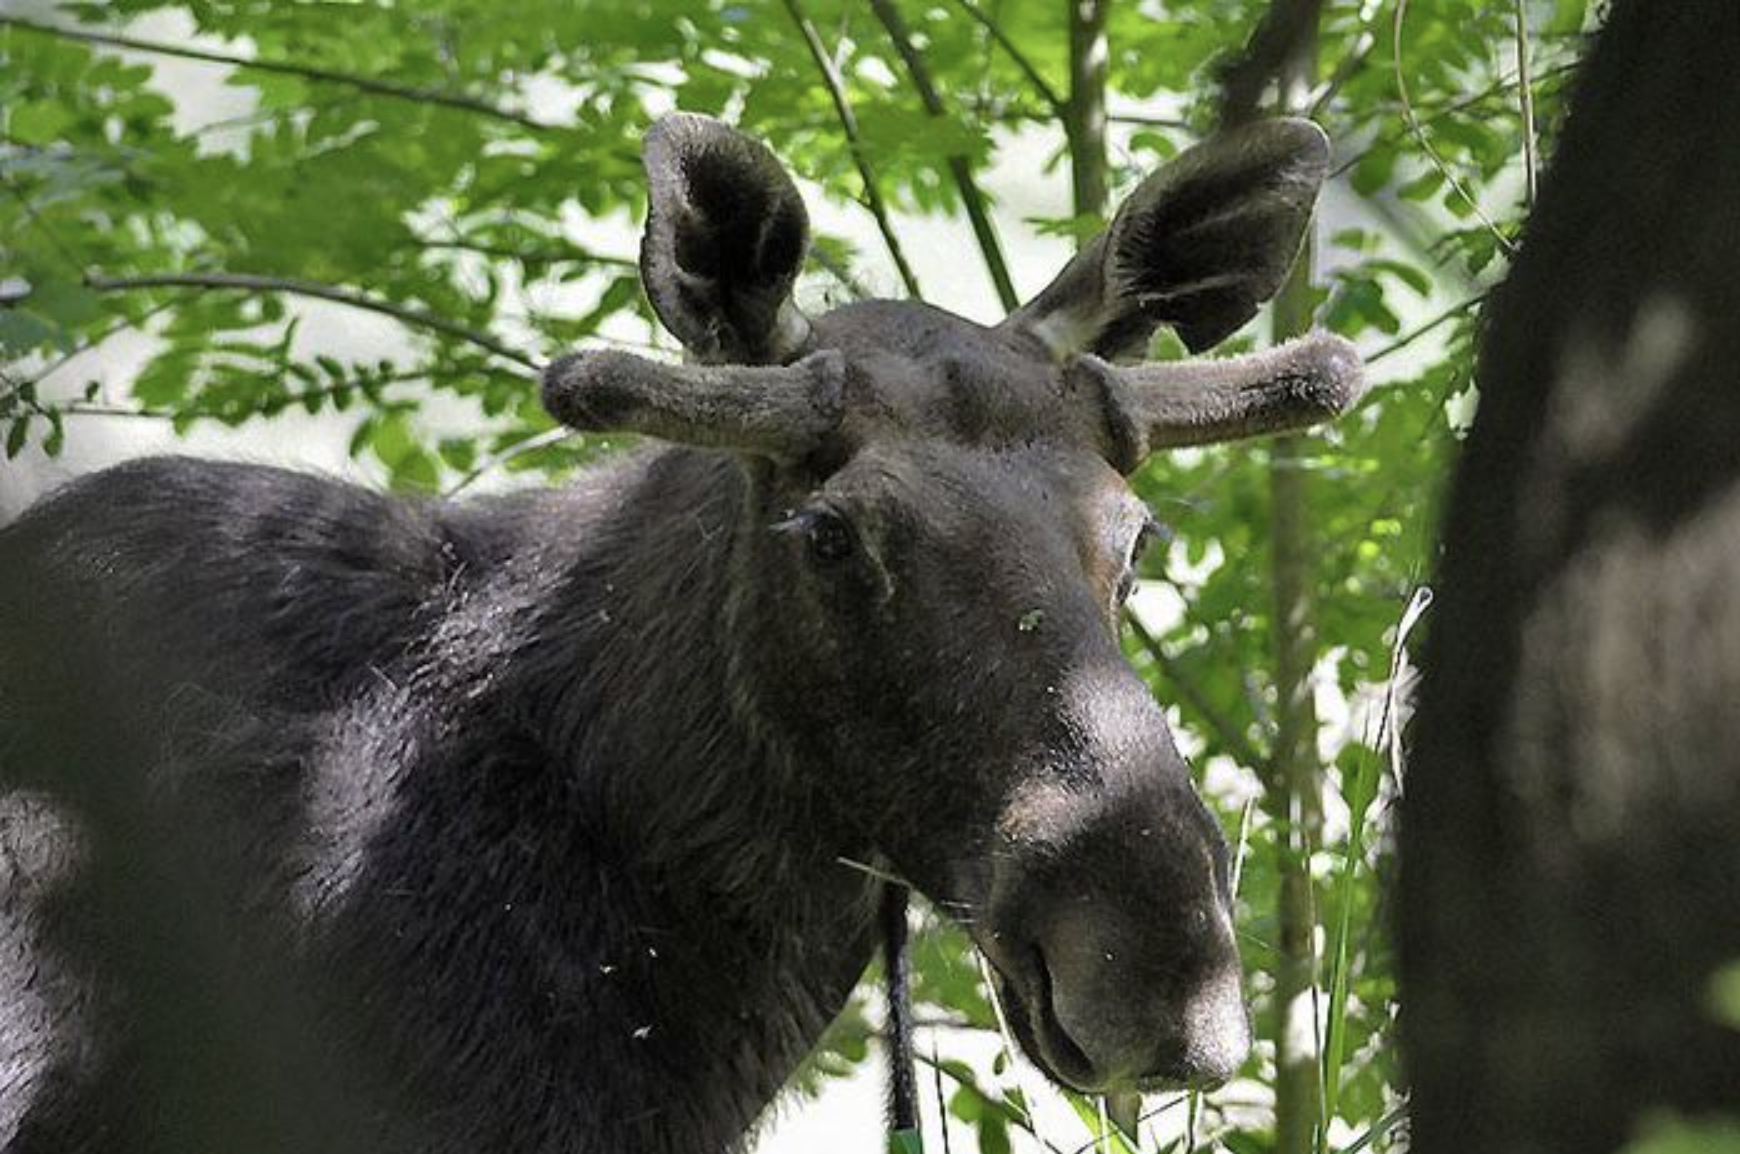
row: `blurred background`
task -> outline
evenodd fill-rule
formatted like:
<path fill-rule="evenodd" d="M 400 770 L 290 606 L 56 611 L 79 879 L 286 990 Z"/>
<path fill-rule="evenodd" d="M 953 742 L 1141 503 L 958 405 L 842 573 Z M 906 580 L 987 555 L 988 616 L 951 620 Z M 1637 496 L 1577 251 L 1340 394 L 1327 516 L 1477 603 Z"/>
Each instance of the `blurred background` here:
<path fill-rule="evenodd" d="M 70 476 L 141 452 L 188 452 L 291 464 L 417 494 L 453 497 L 550 481 L 616 446 L 555 428 L 537 404 L 536 368 L 567 349 L 611 345 L 676 357 L 641 294 L 635 262 L 646 197 L 638 141 L 652 118 L 676 108 L 722 116 L 767 141 L 800 179 L 817 236 L 798 300 L 812 314 L 860 297 L 918 297 L 988 324 L 1043 287 L 1137 181 L 1215 127 L 1227 70 L 1270 17 L 1268 0 L 410 0 L 395 3 L 241 0 L 0 1 L 0 521 Z M 1486 291 L 1502 278 L 1559 124 L 1567 83 L 1603 13 L 1585 0 L 1338 0 L 1317 6 L 1306 51 L 1270 77 L 1264 106 L 1319 121 L 1334 140 L 1335 167 L 1305 259 L 1278 303 L 1225 346 L 1252 349 L 1317 326 L 1348 335 L 1365 353 L 1374 389 L 1358 413 L 1324 434 L 1152 459 L 1133 481 L 1171 537 L 1150 555 L 1125 631 L 1126 653 L 1163 703 L 1238 856 L 1238 918 L 1260 1042 L 1241 1077 L 1218 1091 L 1112 1105 L 1133 1129 L 1113 1128 L 1104 1103 L 1058 1092 L 1011 1054 L 967 939 L 923 906 L 912 915 L 926 1148 L 965 1151 L 1357 1151 L 1407 1148 L 1406 1103 L 1397 1072 L 1390 897 L 1392 804 L 1403 772 L 1393 738 L 1407 705 L 1404 635 L 1424 607 L 1442 487 L 1477 390 L 1471 349 Z M 762 1131 L 758 1151 L 883 1150 L 880 992 L 874 971 Z M 1151 355 L 1182 354 L 1164 333 Z"/>

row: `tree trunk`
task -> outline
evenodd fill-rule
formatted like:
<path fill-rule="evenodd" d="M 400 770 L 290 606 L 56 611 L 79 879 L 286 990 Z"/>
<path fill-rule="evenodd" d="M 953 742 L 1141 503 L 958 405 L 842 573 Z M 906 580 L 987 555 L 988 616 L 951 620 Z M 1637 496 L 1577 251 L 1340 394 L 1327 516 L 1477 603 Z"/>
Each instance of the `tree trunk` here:
<path fill-rule="evenodd" d="M 1417 1154 L 1600 1154 L 1625 1144 L 1648 1114 L 1667 1109 L 1690 1114 L 1740 1102 L 1740 1032 L 1719 1022 L 1711 975 L 1740 957 L 1740 281 L 1740 7 L 1733 0 L 1619 1 L 1585 73 L 1513 275 L 1492 302 L 1479 376 L 1484 397 L 1456 480 L 1403 823 L 1403 1002 Z"/>
<path fill-rule="evenodd" d="M 1069 12 L 1069 38 L 1070 92 L 1065 108 L 1065 126 L 1071 164 L 1074 213 L 1078 216 L 1104 216 L 1107 204 L 1106 96 L 1109 54 L 1106 25 L 1110 0 L 1066 0 Z"/>

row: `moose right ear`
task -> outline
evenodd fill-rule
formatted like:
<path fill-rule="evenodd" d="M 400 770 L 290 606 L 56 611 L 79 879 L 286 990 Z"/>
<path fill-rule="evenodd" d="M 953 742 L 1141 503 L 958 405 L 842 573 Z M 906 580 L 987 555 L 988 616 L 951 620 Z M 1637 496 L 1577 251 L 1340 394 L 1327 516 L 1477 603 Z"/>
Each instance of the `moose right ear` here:
<path fill-rule="evenodd" d="M 1171 324 L 1191 352 L 1211 347 L 1240 327 L 1281 286 L 1294 261 L 1328 166 L 1329 144 L 1322 130 L 1306 120 L 1282 119 L 1254 122 L 1193 147 L 1142 183 L 1120 209 L 1108 230 L 1073 260 L 1047 289 L 1004 321 L 1003 328 L 1023 330 L 1039 338 L 1059 358 L 1087 351 L 1108 360 L 1140 353 L 1158 324 Z"/>
<path fill-rule="evenodd" d="M 711 118 L 679 112 L 660 119 L 645 136 L 643 158 L 650 185 L 649 216 L 641 250 L 641 277 L 658 317 L 698 361 L 758 364 L 784 363 L 798 353 L 808 337 L 809 324 L 791 300 L 792 286 L 806 256 L 809 223 L 799 192 L 778 160 L 760 143 Z"/>

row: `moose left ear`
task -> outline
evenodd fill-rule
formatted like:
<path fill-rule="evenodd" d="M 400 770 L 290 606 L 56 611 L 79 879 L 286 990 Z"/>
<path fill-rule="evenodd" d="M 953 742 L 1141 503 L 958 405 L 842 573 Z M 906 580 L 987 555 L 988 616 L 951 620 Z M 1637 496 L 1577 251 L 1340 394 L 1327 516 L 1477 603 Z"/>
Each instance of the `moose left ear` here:
<path fill-rule="evenodd" d="M 1158 324 L 1171 324 L 1191 352 L 1211 347 L 1240 327 L 1279 289 L 1292 265 L 1328 167 L 1329 144 L 1322 130 L 1306 120 L 1285 119 L 1255 122 L 1195 146 L 1141 184 L 1120 209 L 1108 230 L 1073 260 L 1047 289 L 1004 321 L 1003 327 L 1025 330 L 1041 339 L 1058 358 L 1085 351 L 1109 360 L 1141 353 Z"/>
<path fill-rule="evenodd" d="M 713 119 L 679 112 L 660 119 L 646 134 L 642 156 L 650 185 L 649 216 L 641 250 L 642 279 L 656 314 L 697 360 L 706 362 L 785 363 L 802 348 L 810 326 L 790 298 L 808 246 L 808 220 L 799 192 L 780 163 L 764 145 Z"/>

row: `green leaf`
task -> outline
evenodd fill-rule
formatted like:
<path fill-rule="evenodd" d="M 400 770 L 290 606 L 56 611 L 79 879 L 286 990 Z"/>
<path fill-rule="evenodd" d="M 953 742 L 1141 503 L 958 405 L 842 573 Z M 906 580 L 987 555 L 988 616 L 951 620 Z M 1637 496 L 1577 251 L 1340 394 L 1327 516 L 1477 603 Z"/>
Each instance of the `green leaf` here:
<path fill-rule="evenodd" d="M 47 456 L 52 459 L 59 457 L 64 446 L 65 436 L 62 413 L 57 410 L 49 412 L 47 418 L 51 429 L 42 442 L 42 449 Z"/>
<path fill-rule="evenodd" d="M 1709 983 L 1709 1001 L 1712 1012 L 1718 1022 L 1733 1029 L 1740 1030 L 1740 959 L 1720 967 L 1711 977 Z"/>
<path fill-rule="evenodd" d="M 8 460 L 15 459 L 22 451 L 27 441 L 29 428 L 32 419 L 28 414 L 15 420 L 10 426 L 5 445 L 5 452 Z"/>
<path fill-rule="evenodd" d="M 21 356 L 50 342 L 56 334 L 55 328 L 28 311 L 15 309 L 0 309 L 0 350 L 11 356 Z"/>
<path fill-rule="evenodd" d="M 1667 1115 L 1654 1117 L 1644 1123 L 1639 1137 L 1623 1148 L 1622 1154 L 1740 1154 L 1740 1117 L 1717 1113 L 1699 1120 Z"/>
<path fill-rule="evenodd" d="M 61 104 L 48 101 L 24 102 L 12 109 L 5 122 L 6 135 L 19 144 L 41 146 L 57 143 L 72 120 L 72 112 Z"/>
<path fill-rule="evenodd" d="M 1087 1128 L 1099 1147 L 1114 1154 L 1140 1154 L 1118 1127 L 1102 1116 L 1102 1106 L 1098 1100 L 1078 1093 L 1066 1091 L 1064 1096 L 1078 1117 Z"/>
<path fill-rule="evenodd" d="M 1583 30 L 1588 13 L 1588 0 L 1554 0 L 1553 14 L 1544 31 L 1550 36 L 1560 36 L 1578 34 Z"/>

